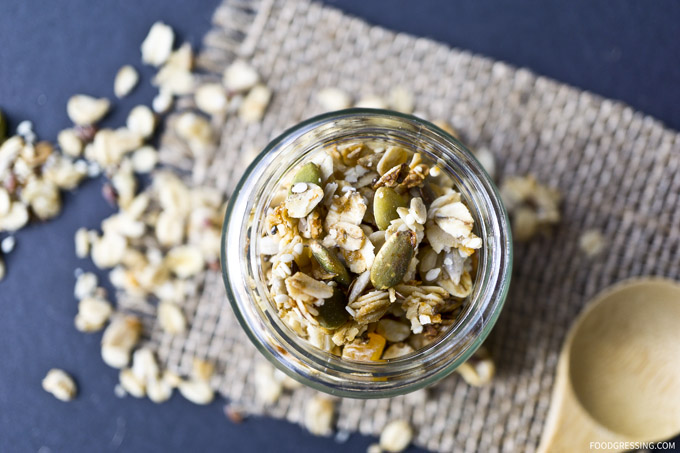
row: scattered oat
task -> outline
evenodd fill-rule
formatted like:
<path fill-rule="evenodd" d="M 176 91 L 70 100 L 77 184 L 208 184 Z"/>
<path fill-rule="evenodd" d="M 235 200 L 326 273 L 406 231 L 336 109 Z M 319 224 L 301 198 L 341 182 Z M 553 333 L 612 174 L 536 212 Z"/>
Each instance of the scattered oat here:
<path fill-rule="evenodd" d="M 159 71 L 152 80 L 153 85 L 158 86 L 160 90 L 176 95 L 187 95 L 192 94 L 195 89 L 195 79 L 194 75 L 191 71 L 191 67 L 193 63 L 193 52 L 187 43 L 172 53 L 168 61 Z"/>
<path fill-rule="evenodd" d="M 159 324 L 165 332 L 175 335 L 185 334 L 187 325 L 186 319 L 180 307 L 178 307 L 175 303 L 169 302 L 159 302 L 157 315 Z"/>
<path fill-rule="evenodd" d="M 259 76 L 256 70 L 249 64 L 242 60 L 237 60 L 225 69 L 223 76 L 223 84 L 230 92 L 244 92 L 249 90 L 254 87 L 259 81 Z"/>
<path fill-rule="evenodd" d="M 226 111 L 229 101 L 224 88 L 221 84 L 215 83 L 205 83 L 196 88 L 194 95 L 196 106 L 202 111 L 210 115 L 214 115 L 223 113 Z"/>
<path fill-rule="evenodd" d="M 78 157 L 81 155 L 83 148 L 83 143 L 78 135 L 74 129 L 63 129 L 58 135 L 57 140 L 60 147 L 63 152 L 67 155 L 73 157 Z"/>
<path fill-rule="evenodd" d="M 98 280 L 96 274 L 89 272 L 85 272 L 87 273 L 82 273 L 77 277 L 74 290 L 74 295 L 77 300 L 81 300 L 87 297 L 94 296 L 97 289 Z"/>
<path fill-rule="evenodd" d="M 491 178 L 491 179 L 495 179 L 496 175 L 496 167 L 495 158 L 492 152 L 487 148 L 482 147 L 474 151 L 475 156 L 478 160 L 482 166 L 487 172 Z"/>
<path fill-rule="evenodd" d="M 144 383 L 147 383 L 153 380 L 156 380 L 160 378 L 160 370 L 154 354 L 148 347 L 143 347 L 136 350 L 133 355 L 131 370 L 136 377 Z"/>
<path fill-rule="evenodd" d="M 75 243 L 75 253 L 78 258 L 86 258 L 89 254 L 90 249 L 89 234 L 86 228 L 82 227 L 76 231 L 74 239 Z"/>
<path fill-rule="evenodd" d="M 152 108 L 156 113 L 161 114 L 167 113 L 173 105 L 173 97 L 171 93 L 165 90 L 161 89 L 152 101 Z"/>
<path fill-rule="evenodd" d="M 0 216 L 0 231 L 15 231 L 21 229 L 28 222 L 29 218 L 28 210 L 26 205 L 18 201 L 13 201 L 10 205 L 8 212 L 4 216 Z"/>
<path fill-rule="evenodd" d="M 108 365 L 115 368 L 123 368 L 127 366 L 130 360 L 131 351 L 138 342 L 141 333 L 142 325 L 139 319 L 130 315 L 123 315 L 114 318 L 104 332 L 102 339 L 102 343 L 101 352 L 104 362 Z"/>
<path fill-rule="evenodd" d="M 389 101 L 389 107 L 394 110 L 400 112 L 409 114 L 413 112 L 414 107 L 415 103 L 413 95 L 410 91 L 403 87 L 396 87 L 390 92 Z"/>
<path fill-rule="evenodd" d="M 261 120 L 268 105 L 272 94 L 270 89 L 264 85 L 260 84 L 253 87 L 247 94 L 239 108 L 239 114 L 240 118 L 249 123 L 257 122 Z"/>
<path fill-rule="evenodd" d="M 100 237 L 95 238 L 91 245 L 91 258 L 95 265 L 100 269 L 112 268 L 121 262 L 127 245 L 125 238 L 121 235 L 115 232 L 111 232 Z"/>
<path fill-rule="evenodd" d="M 142 398 L 146 396 L 146 390 L 144 381 L 139 378 L 134 374 L 132 370 L 128 368 L 123 368 L 119 373 L 119 379 L 120 385 L 126 392 L 134 397 L 138 398 Z"/>
<path fill-rule="evenodd" d="M 183 112 L 177 119 L 175 123 L 175 131 L 179 136 L 190 144 L 199 144 L 204 145 L 212 143 L 213 134 L 211 125 L 205 117 L 192 112 Z"/>
<path fill-rule="evenodd" d="M 117 98 L 122 98 L 128 95 L 136 86 L 139 80 L 139 75 L 135 68 L 130 65 L 124 65 L 117 72 L 114 82 L 114 93 Z"/>
<path fill-rule="evenodd" d="M 150 173 L 155 168 L 158 163 L 159 159 L 158 151 L 150 145 L 146 145 L 133 152 L 131 160 L 133 169 L 137 173 Z"/>
<path fill-rule="evenodd" d="M 274 368 L 267 363 L 262 362 L 258 362 L 255 367 L 254 377 L 254 381 L 256 389 L 256 395 L 259 400 L 266 404 L 274 404 L 279 398 L 283 389 L 282 384 L 274 377 Z"/>
<path fill-rule="evenodd" d="M 153 402 L 158 404 L 167 401 L 172 396 L 173 388 L 174 388 L 170 381 L 166 376 L 167 372 L 162 376 L 164 377 L 149 379 L 146 384 L 146 390 L 148 398 Z"/>
<path fill-rule="evenodd" d="M 595 257 L 603 251 L 606 245 L 606 240 L 600 231 L 592 229 L 583 232 L 579 239 L 579 248 L 590 258 Z"/>
<path fill-rule="evenodd" d="M 381 98 L 375 95 L 369 95 L 359 100 L 355 105 L 355 107 L 360 108 L 383 109 L 387 109 L 388 107 L 387 103 Z"/>
<path fill-rule="evenodd" d="M 304 414 L 304 422 L 305 426 L 310 433 L 319 436 L 330 436 L 333 431 L 333 422 L 334 418 L 335 404 L 333 400 L 325 395 L 318 394 L 307 401 Z"/>
<path fill-rule="evenodd" d="M 351 107 L 352 101 L 351 97 L 345 92 L 337 88 L 328 87 L 321 90 L 317 93 L 317 100 L 324 109 L 326 111 L 333 111 L 345 109 Z"/>
<path fill-rule="evenodd" d="M 214 398 L 214 391 L 207 382 L 200 380 L 185 380 L 180 383 L 178 388 L 180 392 L 186 399 L 195 404 L 204 405 L 211 403 Z"/>
<path fill-rule="evenodd" d="M 110 108 L 110 103 L 108 99 L 102 98 L 98 99 L 87 95 L 74 95 L 69 100 L 67 104 L 67 113 L 70 119 L 77 125 L 83 126 L 95 124 L 107 114 Z"/>
<path fill-rule="evenodd" d="M 126 125 L 129 130 L 140 135 L 143 138 L 148 138 L 153 135 L 156 125 L 156 117 L 149 107 L 140 104 L 132 109 L 128 116 Z"/>
<path fill-rule="evenodd" d="M 76 397 L 77 391 L 77 387 L 72 377 L 64 371 L 60 369 L 54 368 L 50 370 L 42 381 L 42 388 L 53 395 L 53 396 L 62 401 L 71 401 Z"/>
<path fill-rule="evenodd" d="M 157 22 L 152 25 L 147 36 L 141 46 L 142 59 L 143 63 L 155 66 L 159 66 L 166 62 L 171 53 L 174 40 L 174 32 L 169 26 L 161 22 Z"/>
<path fill-rule="evenodd" d="M 111 315 L 113 311 L 111 304 L 104 299 L 97 297 L 91 297 L 87 296 L 79 301 L 78 309 L 78 313 L 75 318 L 74 323 L 77 329 L 82 332 L 93 332 L 101 330 Z"/>
<path fill-rule="evenodd" d="M 547 232 L 560 221 L 559 205 L 561 196 L 558 190 L 538 183 L 532 175 L 521 177 L 512 177 L 505 180 L 501 186 L 500 192 L 506 207 L 511 217 L 513 238 L 520 242 L 529 240 L 539 233 Z"/>
<path fill-rule="evenodd" d="M 214 373 L 214 364 L 210 362 L 198 358 L 194 358 L 193 363 L 192 371 L 192 375 L 195 379 L 205 381 L 209 381 Z"/>
<path fill-rule="evenodd" d="M 491 357 L 488 352 L 484 347 L 480 347 L 467 361 L 462 364 L 455 370 L 469 385 L 477 387 L 489 384 L 495 374 L 495 365 Z"/>
<path fill-rule="evenodd" d="M 32 178 L 27 181 L 21 193 L 21 200 L 32 208 L 31 209 L 39 219 L 46 220 L 55 217 L 61 210 L 61 198 L 58 187 L 53 183 L 44 179 Z"/>
<path fill-rule="evenodd" d="M 411 443 L 413 436 L 413 431 L 409 423 L 404 420 L 395 420 L 388 423 L 383 429 L 380 436 L 380 448 L 387 452 L 395 453 L 404 451 Z"/>

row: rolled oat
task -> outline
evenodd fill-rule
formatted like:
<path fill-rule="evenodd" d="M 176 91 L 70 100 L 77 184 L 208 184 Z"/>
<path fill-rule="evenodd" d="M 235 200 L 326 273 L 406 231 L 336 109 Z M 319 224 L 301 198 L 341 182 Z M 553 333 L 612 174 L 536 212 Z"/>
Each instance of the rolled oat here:
<path fill-rule="evenodd" d="M 395 420 L 388 423 L 383 429 L 380 436 L 380 448 L 384 451 L 392 453 L 396 453 L 404 451 L 411 443 L 413 436 L 413 431 L 409 423 L 404 420 Z"/>
<path fill-rule="evenodd" d="M 63 370 L 54 368 L 50 370 L 42 381 L 42 386 L 44 390 L 52 394 L 53 396 L 62 401 L 70 401 L 75 398 L 77 391 L 77 387 L 72 377 Z"/>
<path fill-rule="evenodd" d="M 135 68 L 130 65 L 125 65 L 120 68 L 116 75 L 114 82 L 114 93 L 118 98 L 122 98 L 128 95 L 136 86 L 139 80 L 139 75 Z"/>

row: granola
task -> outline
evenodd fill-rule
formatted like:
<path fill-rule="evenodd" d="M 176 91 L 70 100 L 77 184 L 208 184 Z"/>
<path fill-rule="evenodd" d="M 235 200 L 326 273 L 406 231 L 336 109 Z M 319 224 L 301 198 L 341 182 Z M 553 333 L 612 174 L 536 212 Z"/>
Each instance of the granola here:
<path fill-rule="evenodd" d="M 316 347 L 348 359 L 366 361 L 393 359 L 409 353 L 433 341 L 456 320 L 472 291 L 477 263 L 477 252 L 482 246 L 482 239 L 475 234 L 475 219 L 467 204 L 445 172 L 423 154 L 384 142 L 351 142 L 321 150 L 297 167 L 281 183 L 264 220 L 264 231 L 258 242 L 263 270 L 272 301 L 285 324 Z M 395 98 L 407 110 L 412 101 L 396 91 Z"/>

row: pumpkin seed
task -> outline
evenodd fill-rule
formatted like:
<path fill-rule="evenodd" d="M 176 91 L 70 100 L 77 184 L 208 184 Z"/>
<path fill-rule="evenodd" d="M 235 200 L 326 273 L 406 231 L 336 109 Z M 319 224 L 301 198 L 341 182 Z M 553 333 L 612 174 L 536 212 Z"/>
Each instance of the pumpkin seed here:
<path fill-rule="evenodd" d="M 391 221 L 398 218 L 397 208 L 407 206 L 407 201 L 393 189 L 388 187 L 379 187 L 375 193 L 373 204 L 373 212 L 376 223 L 380 230 L 386 230 L 389 226 Z"/>
<path fill-rule="evenodd" d="M 349 312 L 345 309 L 346 305 L 346 297 L 340 289 L 335 287 L 332 296 L 324 301 L 323 305 L 317 306 L 319 324 L 323 327 L 329 329 L 336 329 L 345 323 L 349 317 Z"/>
<path fill-rule="evenodd" d="M 351 278 L 349 273 L 345 266 L 335 254 L 324 246 L 317 242 L 313 242 L 309 245 L 313 255 L 323 269 L 327 272 L 335 275 L 334 280 L 343 285 L 348 286 L 351 282 Z"/>
<path fill-rule="evenodd" d="M 300 183 L 304 183 L 315 184 L 322 187 L 322 173 L 318 165 L 314 163 L 310 162 L 299 169 L 296 173 L 291 183 L 291 189 L 295 184 Z"/>
<path fill-rule="evenodd" d="M 371 282 L 376 289 L 386 289 L 394 286 L 401 282 L 408 270 L 409 266 L 414 254 L 415 234 L 410 231 L 399 231 L 390 237 L 382 247 L 375 258 L 373 266 L 371 270 Z"/>

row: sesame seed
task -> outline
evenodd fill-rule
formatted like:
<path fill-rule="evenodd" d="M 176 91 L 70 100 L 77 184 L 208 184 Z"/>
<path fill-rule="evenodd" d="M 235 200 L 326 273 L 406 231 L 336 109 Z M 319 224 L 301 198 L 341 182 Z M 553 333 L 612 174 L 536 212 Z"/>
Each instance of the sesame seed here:
<path fill-rule="evenodd" d="M 437 166 L 435 166 L 431 168 L 429 172 L 430 176 L 435 177 L 439 176 L 441 173 L 441 169 Z"/>
<path fill-rule="evenodd" d="M 296 194 L 305 192 L 308 188 L 307 184 L 303 182 L 299 182 L 299 183 L 294 184 L 292 188 L 291 187 L 291 192 Z"/>
<path fill-rule="evenodd" d="M 288 253 L 280 256 L 279 259 L 280 262 L 285 263 L 291 262 L 294 260 L 294 256 L 292 254 Z"/>
<path fill-rule="evenodd" d="M 438 268 L 433 268 L 435 269 L 431 269 L 426 273 L 425 278 L 428 281 L 434 281 L 439 275 L 442 269 Z"/>

